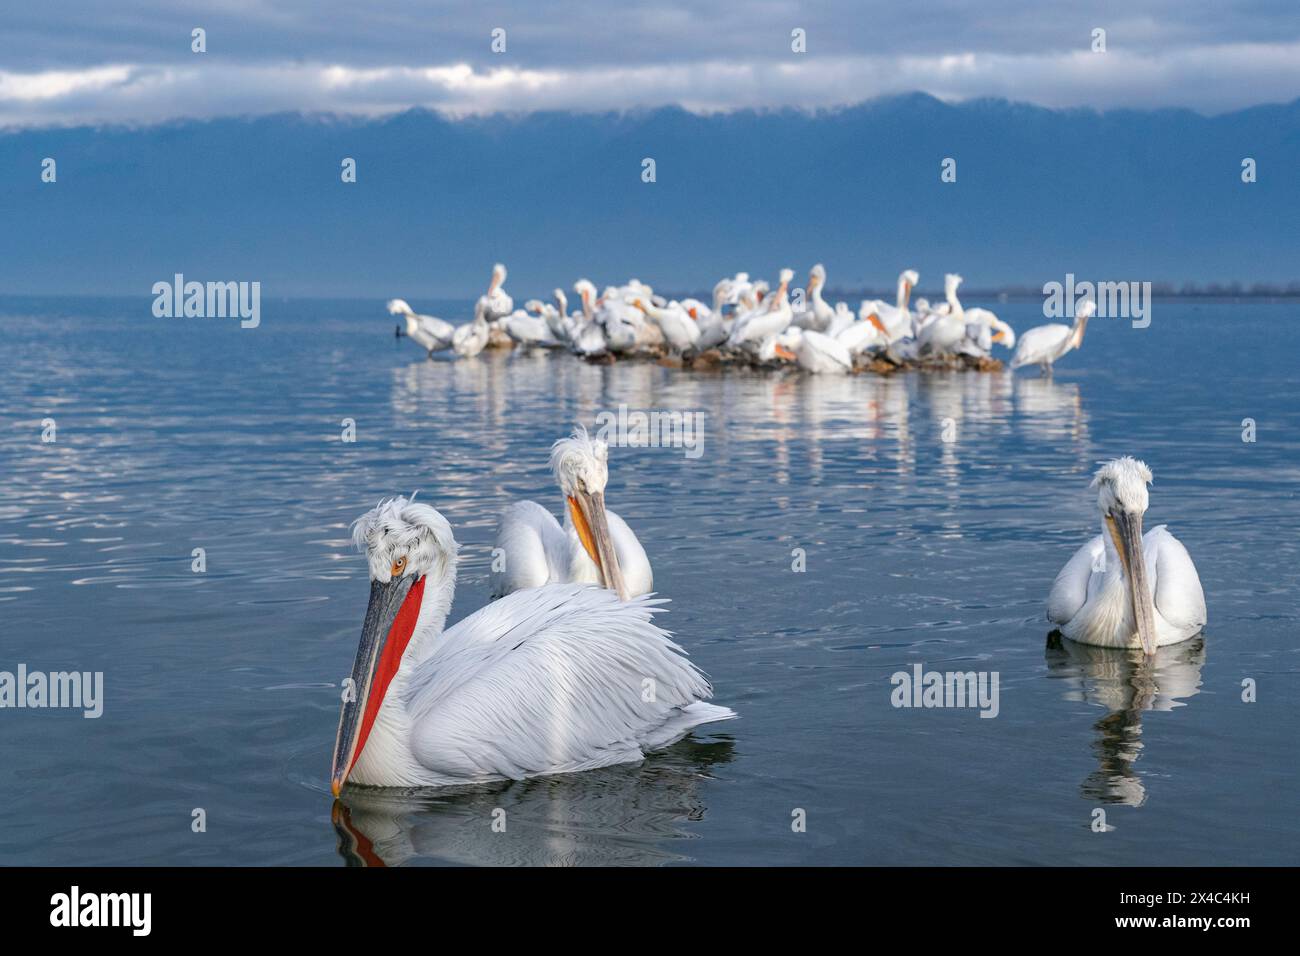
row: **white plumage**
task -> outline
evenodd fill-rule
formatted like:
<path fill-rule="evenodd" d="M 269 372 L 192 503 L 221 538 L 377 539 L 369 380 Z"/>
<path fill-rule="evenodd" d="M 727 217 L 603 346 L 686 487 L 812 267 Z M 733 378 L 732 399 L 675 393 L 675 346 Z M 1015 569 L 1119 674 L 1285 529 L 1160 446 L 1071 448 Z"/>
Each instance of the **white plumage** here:
<path fill-rule="evenodd" d="M 1185 547 L 1162 524 L 1141 535 L 1141 521 L 1148 504 L 1147 484 L 1153 479 L 1147 465 L 1132 458 L 1121 458 L 1104 464 L 1094 479 L 1104 531 L 1081 547 L 1066 564 L 1053 583 L 1047 602 L 1048 619 L 1060 626 L 1063 635 L 1081 643 L 1106 647 L 1146 647 L 1149 653 L 1156 647 L 1185 641 L 1201 631 L 1207 619 L 1205 601 L 1198 573 Z M 1149 630 L 1149 639 L 1144 639 L 1142 631 Z"/>
<path fill-rule="evenodd" d="M 777 290 L 767 302 L 738 317 L 735 321 L 726 344 L 733 350 L 755 351 L 765 342 L 780 334 L 790 325 L 793 316 L 787 293 L 789 283 L 793 278 L 793 270 L 783 269 L 780 274 L 780 283 Z"/>
<path fill-rule="evenodd" d="M 415 313 L 404 299 L 392 299 L 386 304 L 390 314 L 403 316 L 406 324 L 406 335 L 430 353 L 450 347 L 455 329 L 452 324 L 436 317 Z"/>
<path fill-rule="evenodd" d="M 358 698 L 344 704 L 332 776 L 336 793 L 345 781 L 374 786 L 433 786 L 577 771 L 640 760 L 650 750 L 669 745 L 699 724 L 736 717 L 731 710 L 703 702 L 713 694 L 707 679 L 651 617 L 663 601 L 640 598 L 624 603 L 610 590 L 568 584 L 520 591 L 483 608 L 447 630 L 442 628 L 454 596 L 457 546 L 447 522 L 435 509 L 400 498 L 382 504 L 359 520 L 356 536 L 366 547 L 373 591 L 354 675 Z M 386 687 L 378 681 L 389 655 L 400 653 L 400 663 Z M 403 633 L 403 616 L 418 613 L 407 638 Z M 372 720 L 365 719 L 375 694 L 383 694 Z"/>
<path fill-rule="evenodd" d="M 532 500 L 519 501 L 505 510 L 494 541 L 505 566 L 495 561 L 491 575 L 491 594 L 495 598 L 523 589 L 564 582 L 604 584 L 607 570 L 624 582 L 627 597 L 647 594 L 653 590 L 653 571 L 645 551 L 634 532 L 620 516 L 604 507 L 604 493 L 608 480 L 608 445 L 592 437 L 580 426 L 571 437 L 559 440 L 552 446 L 551 469 L 565 502 L 563 527 L 546 509 Z M 600 521 L 606 522 L 613 554 L 610 569 L 603 569 L 598 538 Z"/>
<path fill-rule="evenodd" d="M 1055 323 L 1029 329 L 1021 335 L 1011 365 L 1013 369 L 1037 363 L 1045 374 L 1050 373 L 1053 363 L 1069 352 L 1081 346 L 1088 320 L 1094 311 L 1095 305 L 1090 299 L 1077 307 L 1073 326 Z"/>
<path fill-rule="evenodd" d="M 853 361 L 849 349 L 840 341 L 830 336 L 814 331 L 792 327 L 790 331 L 796 333 L 792 350 L 800 367 L 806 371 L 816 374 L 830 373 L 835 374 L 843 374 L 852 371 Z"/>

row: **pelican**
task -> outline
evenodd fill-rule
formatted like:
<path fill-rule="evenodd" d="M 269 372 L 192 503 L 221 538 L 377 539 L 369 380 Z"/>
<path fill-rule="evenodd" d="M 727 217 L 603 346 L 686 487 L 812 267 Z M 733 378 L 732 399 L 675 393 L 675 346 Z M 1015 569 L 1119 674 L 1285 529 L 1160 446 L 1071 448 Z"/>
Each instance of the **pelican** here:
<path fill-rule="evenodd" d="M 758 363 L 768 365 L 775 365 L 779 366 L 785 363 L 798 363 L 798 356 L 793 350 L 798 343 L 797 337 L 803 331 L 795 328 L 787 328 L 780 333 L 768 336 L 759 343 L 754 351 L 754 357 Z"/>
<path fill-rule="evenodd" d="M 514 342 L 527 346 L 555 347 L 563 344 L 555 335 L 552 328 L 552 322 L 548 317 L 547 310 L 554 311 L 553 307 L 547 306 L 539 300 L 529 300 L 524 310 L 517 310 L 504 319 L 502 324 L 506 332 Z"/>
<path fill-rule="evenodd" d="M 1074 326 L 1056 323 L 1035 327 L 1022 334 L 1011 364 L 1012 369 L 1038 363 L 1044 375 L 1050 375 L 1054 362 L 1069 352 L 1081 346 L 1088 321 L 1095 309 L 1095 303 L 1089 299 L 1076 307 Z"/>
<path fill-rule="evenodd" d="M 730 328 L 723 315 L 723 309 L 725 302 L 725 291 L 715 287 L 712 309 L 694 299 L 685 299 L 681 303 L 687 314 L 699 324 L 700 333 L 696 348 L 702 350 L 713 348 L 725 342 L 729 334 Z"/>
<path fill-rule="evenodd" d="M 624 300 L 617 287 L 608 287 L 592 305 L 596 287 L 588 280 L 580 280 L 574 287 L 581 295 L 584 314 L 602 329 L 607 350 L 620 353 L 633 351 L 645 343 L 646 333 L 644 327 L 649 325 L 632 305 Z"/>
<path fill-rule="evenodd" d="M 988 328 L 989 333 L 989 341 L 1001 344 L 1008 348 L 1013 348 L 1015 344 L 1015 333 L 1008 324 L 991 311 L 987 309 L 977 307 L 964 310 L 964 318 L 967 324 L 967 332 L 968 338 L 975 339 L 981 336 L 982 329 Z"/>
<path fill-rule="evenodd" d="M 664 340 L 671 350 L 679 353 L 696 348 L 701 337 L 701 329 L 696 320 L 677 301 L 671 301 L 664 309 L 648 303 L 637 297 L 631 304 L 643 313 L 661 330 Z"/>
<path fill-rule="evenodd" d="M 706 678 L 652 618 L 660 601 L 641 598 L 624 603 L 611 591 L 571 583 L 518 592 L 485 607 L 443 630 L 455 593 L 458 545 L 447 520 L 434 508 L 400 497 L 381 503 L 356 521 L 353 537 L 369 562 L 370 596 L 349 687 L 341 711 L 331 772 L 331 789 L 337 797 L 345 783 L 390 787 L 440 786 L 572 772 L 632 762 L 687 735 L 696 725 L 736 717 L 732 710 L 704 702 L 713 692 Z"/>
<path fill-rule="evenodd" d="M 487 345 L 490 337 L 491 328 L 484 315 L 481 299 L 479 304 L 475 308 L 475 316 L 471 322 L 463 324 L 455 329 L 452 341 L 452 348 L 458 356 L 468 358 L 478 355 Z"/>
<path fill-rule="evenodd" d="M 487 321 L 492 322 L 502 319 L 510 315 L 514 308 L 512 298 L 505 292 L 503 285 L 507 276 L 506 267 L 500 263 L 493 265 L 492 277 L 486 293 L 478 299 L 478 304 L 482 311 L 483 316 Z"/>
<path fill-rule="evenodd" d="M 405 317 L 406 327 L 406 335 L 429 352 L 430 354 L 450 347 L 455 329 L 453 325 L 439 318 L 415 313 L 406 301 L 401 299 L 392 299 L 386 304 L 390 315 L 401 315 Z"/>
<path fill-rule="evenodd" d="M 1129 456 L 1103 463 L 1090 486 L 1097 489 L 1103 532 L 1081 547 L 1058 574 L 1048 597 L 1047 614 L 1064 636 L 1080 643 L 1105 647 L 1140 647 L 1150 656 L 1160 646 L 1182 642 L 1198 634 L 1206 622 L 1205 600 L 1197 571 L 1185 547 L 1161 524 L 1143 535 L 1142 522 L 1149 500 L 1147 487 L 1153 476 L 1146 464 Z"/>
<path fill-rule="evenodd" d="M 800 367 L 813 374 L 832 373 L 842 374 L 853 370 L 853 360 L 849 350 L 842 342 L 828 335 L 815 331 L 792 326 L 788 331 L 792 333 L 794 341 L 792 350 Z"/>
<path fill-rule="evenodd" d="M 846 302 L 840 301 L 835 304 L 834 312 L 828 327 L 824 330 L 826 334 L 834 338 L 854 324 L 856 319 Z"/>
<path fill-rule="evenodd" d="M 952 353 L 966 337 L 966 322 L 963 309 L 957 298 L 957 290 L 962 281 L 962 276 L 948 273 L 945 277 L 945 293 L 948 309 L 935 314 L 918 332 L 917 341 L 921 352 L 937 355 L 944 355 Z"/>
<path fill-rule="evenodd" d="M 805 310 L 794 316 L 793 324 L 799 327 L 819 332 L 828 332 L 830 326 L 835 317 L 835 309 L 824 301 L 822 290 L 825 284 L 826 272 L 823 264 L 819 263 L 811 268 L 806 290 L 808 299 Z"/>
<path fill-rule="evenodd" d="M 593 283 L 586 279 L 579 279 L 574 285 L 574 291 L 580 296 L 580 311 L 573 315 L 570 338 L 573 351 L 582 356 L 591 356 L 602 355 L 608 351 L 609 343 L 604 329 L 595 314 L 596 289 Z"/>
<path fill-rule="evenodd" d="M 571 437 L 559 440 L 552 447 L 550 466 L 565 501 L 565 523 L 563 528 L 544 507 L 528 499 L 507 508 L 497 532 L 495 544 L 504 558 L 504 569 L 491 571 L 491 592 L 494 599 L 523 589 L 564 582 L 600 584 L 617 592 L 623 600 L 653 591 L 653 572 L 648 558 L 634 532 L 615 512 L 605 510 L 604 493 L 608 480 L 608 444 L 590 437 L 583 427 L 577 427 Z"/>
<path fill-rule="evenodd" d="M 891 344 L 912 333 L 912 318 L 909 306 L 911 292 L 919 280 L 919 275 L 915 270 L 907 269 L 899 274 L 897 286 L 896 305 L 891 305 L 881 300 L 865 300 L 860 304 L 859 314 L 860 318 L 867 321 L 874 321 L 887 340 L 887 344 Z"/>
<path fill-rule="evenodd" d="M 889 343 L 889 332 L 876 314 L 870 313 L 861 319 L 851 322 L 839 331 L 835 337 L 853 356 L 872 348 L 883 347 Z"/>
<path fill-rule="evenodd" d="M 787 294 L 788 286 L 794 275 L 791 269 L 782 269 L 780 275 L 780 283 L 776 292 L 768 298 L 768 304 L 759 307 L 736 319 L 727 342 L 728 347 L 735 349 L 752 349 L 759 346 L 770 337 L 778 335 L 789 326 L 792 316 Z"/>

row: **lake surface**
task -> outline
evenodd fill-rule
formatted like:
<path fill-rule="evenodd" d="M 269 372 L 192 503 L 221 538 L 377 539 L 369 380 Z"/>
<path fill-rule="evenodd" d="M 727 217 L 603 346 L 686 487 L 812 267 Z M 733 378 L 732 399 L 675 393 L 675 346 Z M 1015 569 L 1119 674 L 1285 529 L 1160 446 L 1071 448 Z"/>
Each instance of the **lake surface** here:
<path fill-rule="evenodd" d="M 565 354 L 487 354 L 471 362 L 429 361 L 408 341 L 395 341 L 381 302 L 263 301 L 261 328 L 242 331 L 234 320 L 156 320 L 140 300 L 0 299 L 0 669 L 103 671 L 105 703 L 98 720 L 74 710 L 0 710 L 0 864 L 1296 864 L 1300 843 L 1297 763 L 1300 404 L 1295 400 L 1297 304 L 1155 302 L 1151 328 L 1093 319 L 1082 351 L 1064 358 L 1051 382 L 1034 372 L 813 379 L 793 373 L 687 372 L 645 364 L 587 365 Z M 348 524 L 383 496 L 415 490 L 447 515 L 464 547 L 453 621 L 484 604 L 494 522 L 507 502 L 529 496 L 560 512 L 545 460 L 552 440 L 620 406 L 705 412 L 702 454 L 689 459 L 680 448 L 612 448 L 608 501 L 643 540 L 670 611 L 662 618 L 739 715 L 635 766 L 445 792 L 349 795 L 335 808 L 327 781 L 342 680 L 352 663 L 369 590 L 363 561 L 350 547 Z M 1100 525 L 1089 479 L 1099 458 L 1140 455 L 1156 473 L 1147 527 L 1167 522 L 1197 560 L 1211 619 L 1203 638 L 1161 651 L 1154 665 L 1049 640 L 1043 604 L 1055 572 Z M 892 673 L 925 670 L 997 672 L 1000 698 L 996 719 L 969 709 L 894 708 Z M 1020 331 L 1043 321 L 1037 302 L 993 304 Z M 420 310 L 451 315 L 454 303 L 412 302 Z M 57 442 L 40 441 L 45 418 L 55 419 Z M 1257 421 L 1257 442 L 1241 441 L 1246 417 Z M 206 573 L 192 572 L 193 549 L 205 549 Z M 506 810 L 507 832 L 493 832 L 494 809 Z M 343 419 L 355 421 L 356 442 L 342 442 Z M 206 833 L 191 830 L 194 809 L 205 811 Z M 1244 680 L 1255 682 L 1257 702 L 1242 702 Z"/>

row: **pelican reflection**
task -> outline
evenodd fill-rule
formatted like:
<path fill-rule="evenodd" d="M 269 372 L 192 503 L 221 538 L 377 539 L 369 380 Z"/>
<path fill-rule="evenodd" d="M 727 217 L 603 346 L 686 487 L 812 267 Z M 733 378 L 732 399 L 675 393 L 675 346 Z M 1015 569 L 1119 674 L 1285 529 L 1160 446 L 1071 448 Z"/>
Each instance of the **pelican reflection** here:
<path fill-rule="evenodd" d="M 1146 789 L 1135 765 L 1144 748 L 1142 740 L 1142 714 L 1146 711 L 1172 711 L 1200 692 L 1202 667 L 1205 661 L 1204 637 L 1159 648 L 1156 654 L 1148 658 L 1141 649 L 1107 648 L 1076 643 L 1055 632 L 1048 636 L 1045 654 L 1049 678 L 1066 681 L 1065 700 L 1085 702 L 1105 708 L 1108 713 L 1093 724 L 1097 737 L 1092 747 L 1098 766 L 1080 786 L 1085 799 L 1107 803 L 1141 806 L 1146 798 Z"/>
<path fill-rule="evenodd" d="M 425 862 L 477 865 L 658 865 L 689 860 L 679 844 L 692 836 L 687 825 L 702 820 L 707 810 L 702 793 L 711 767 L 731 760 L 734 746 L 729 739 L 714 737 L 706 742 L 689 738 L 643 762 L 584 772 L 433 790 L 348 789 L 334 804 L 332 818 L 340 854 L 349 866 L 376 867 Z"/>

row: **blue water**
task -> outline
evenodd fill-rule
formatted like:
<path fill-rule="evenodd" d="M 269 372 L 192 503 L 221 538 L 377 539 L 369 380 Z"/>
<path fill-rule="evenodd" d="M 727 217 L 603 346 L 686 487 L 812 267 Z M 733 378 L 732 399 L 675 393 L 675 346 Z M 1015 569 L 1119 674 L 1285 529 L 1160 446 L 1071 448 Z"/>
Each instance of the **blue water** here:
<path fill-rule="evenodd" d="M 156 320 L 140 300 L 0 299 L 0 669 L 103 671 L 105 712 L 0 710 L 0 864 L 676 863 L 737 864 L 1273 864 L 1297 862 L 1297 715 L 1300 409 L 1293 397 L 1297 304 L 1156 302 L 1150 329 L 1099 319 L 1049 382 L 1030 374 L 909 374 L 817 380 L 787 373 L 687 372 L 645 364 L 587 365 L 567 355 L 491 354 L 467 362 L 429 361 L 393 332 L 380 302 L 263 301 L 261 328 L 243 331 L 231 320 Z M 692 460 L 679 449 L 613 448 L 608 500 L 644 541 L 670 609 L 664 620 L 742 719 L 708 729 L 638 766 L 440 793 L 350 796 L 336 809 L 326 787 L 341 681 L 351 666 L 367 597 L 365 564 L 350 548 L 347 525 L 382 496 L 417 489 L 453 522 L 464 559 L 453 619 L 483 605 L 494 521 L 506 503 L 527 495 L 559 510 L 545 461 L 551 440 L 617 406 L 705 412 L 704 453 Z M 1147 526 L 1168 523 L 1197 561 L 1211 618 L 1203 638 L 1162 652 L 1153 666 L 1048 640 L 1042 605 L 1055 572 L 1099 524 L 1087 483 L 1097 460 L 1128 452 L 1145 458 L 1156 474 Z M 920 662 L 928 669 L 998 672 L 1000 711 L 893 708 L 890 675 Z M 993 304 L 1019 331 L 1042 321 L 1036 302 Z M 56 420 L 57 442 L 41 443 L 44 418 Z M 415 302 L 416 308 L 450 314 L 456 303 Z M 1257 421 L 1257 442 L 1241 441 L 1245 417 Z M 190 570 L 197 547 L 206 549 L 207 573 Z M 345 418 L 356 421 L 356 443 L 340 440 Z M 194 809 L 206 812 L 206 833 L 191 830 Z M 506 810 L 507 832 L 492 831 L 495 809 Z M 1256 682 L 1257 702 L 1242 702 L 1245 679 Z"/>

